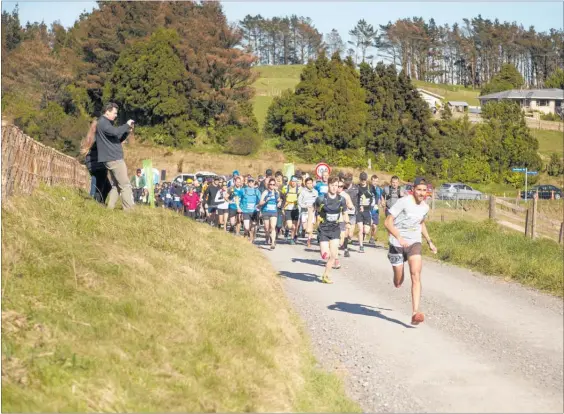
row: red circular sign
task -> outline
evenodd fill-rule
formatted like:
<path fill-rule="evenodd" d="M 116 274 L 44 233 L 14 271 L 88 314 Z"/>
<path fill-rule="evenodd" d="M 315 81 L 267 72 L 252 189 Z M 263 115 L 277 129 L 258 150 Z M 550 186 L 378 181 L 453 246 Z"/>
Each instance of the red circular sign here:
<path fill-rule="evenodd" d="M 330 174 L 331 173 L 331 169 L 329 165 L 325 163 L 318 163 L 315 169 L 316 174 L 317 178 L 321 179 L 324 172 L 326 171 Z"/>

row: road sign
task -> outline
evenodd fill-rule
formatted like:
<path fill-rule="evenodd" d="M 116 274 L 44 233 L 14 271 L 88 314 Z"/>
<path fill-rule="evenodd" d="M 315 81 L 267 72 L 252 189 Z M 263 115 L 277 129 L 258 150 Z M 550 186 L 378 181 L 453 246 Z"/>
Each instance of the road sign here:
<path fill-rule="evenodd" d="M 316 176 L 320 179 L 321 179 L 324 172 L 327 171 L 330 175 L 331 170 L 330 166 L 328 164 L 324 163 L 318 163 L 315 168 Z"/>
<path fill-rule="evenodd" d="M 524 172 L 527 170 L 524 168 L 512 168 L 512 171 L 515 172 Z"/>
<path fill-rule="evenodd" d="M 536 171 L 527 171 L 527 174 L 530 175 L 538 175 L 538 172 Z"/>

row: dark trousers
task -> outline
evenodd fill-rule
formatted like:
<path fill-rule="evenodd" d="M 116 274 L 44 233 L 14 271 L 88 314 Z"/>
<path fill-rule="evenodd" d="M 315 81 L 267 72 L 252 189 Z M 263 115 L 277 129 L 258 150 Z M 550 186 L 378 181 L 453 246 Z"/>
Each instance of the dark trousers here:
<path fill-rule="evenodd" d="M 111 189 L 111 183 L 108 177 L 108 170 L 104 168 L 100 168 L 95 170 L 89 170 L 91 177 L 91 184 L 90 195 L 97 201 L 102 204 L 106 204 L 106 199 Z"/>

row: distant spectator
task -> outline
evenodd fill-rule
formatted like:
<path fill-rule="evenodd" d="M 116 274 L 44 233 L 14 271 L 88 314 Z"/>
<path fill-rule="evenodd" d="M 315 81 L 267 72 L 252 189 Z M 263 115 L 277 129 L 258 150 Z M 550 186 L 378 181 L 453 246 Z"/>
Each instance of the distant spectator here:
<path fill-rule="evenodd" d="M 200 198 L 198 194 L 194 190 L 194 186 L 189 186 L 187 193 L 183 195 L 184 212 L 187 217 L 194 219 L 196 218 L 196 212 L 198 207 L 200 203 Z"/>
<path fill-rule="evenodd" d="M 133 192 L 134 202 L 139 202 L 141 199 L 143 195 L 144 191 L 143 191 L 146 184 L 145 181 L 145 177 L 140 174 L 142 173 L 141 169 L 137 169 L 136 174 L 131 179 L 131 184 Z"/>

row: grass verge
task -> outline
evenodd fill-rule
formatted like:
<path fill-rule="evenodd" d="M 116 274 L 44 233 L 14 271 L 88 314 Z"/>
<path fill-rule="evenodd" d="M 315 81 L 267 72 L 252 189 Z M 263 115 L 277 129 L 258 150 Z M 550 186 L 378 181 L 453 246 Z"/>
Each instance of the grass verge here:
<path fill-rule="evenodd" d="M 531 134 L 537 138 L 539 143 L 539 151 L 540 153 L 549 157 L 553 153 L 555 153 L 561 156 L 562 158 L 564 150 L 564 132 L 560 131 L 545 130 L 537 129 L 531 129 Z"/>
<path fill-rule="evenodd" d="M 564 296 L 564 268 L 562 259 L 563 249 L 556 242 L 545 239 L 539 239 L 531 240 L 516 232 L 502 227 L 490 221 L 472 222 L 458 220 L 444 223 L 431 221 L 427 223 L 430 234 L 438 249 L 437 256 L 432 255 L 424 242 L 424 253 L 444 261 L 479 271 L 486 274 L 505 276 L 523 284 L 562 297 Z"/>
<path fill-rule="evenodd" d="M 240 411 L 268 412 L 283 411 L 359 411 L 358 406 L 345 397 L 340 379 L 316 369 L 303 328 L 289 307 L 275 273 L 263 256 L 244 241 L 166 211 L 141 208 L 130 214 L 119 211 L 109 211 L 68 188 L 39 189 L 32 197 L 16 197 L 3 203 L 2 238 L 2 410 L 12 412 L 50 411 L 119 411 L 123 412 L 148 411 Z"/>

